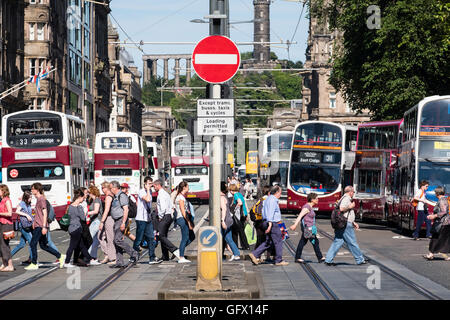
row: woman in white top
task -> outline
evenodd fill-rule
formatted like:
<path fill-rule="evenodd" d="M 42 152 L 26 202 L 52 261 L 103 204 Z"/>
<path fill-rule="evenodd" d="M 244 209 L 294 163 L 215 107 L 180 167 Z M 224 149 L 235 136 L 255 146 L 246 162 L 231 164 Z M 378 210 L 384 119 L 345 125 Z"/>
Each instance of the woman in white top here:
<path fill-rule="evenodd" d="M 181 233 L 182 237 L 179 248 L 180 256 L 178 263 L 187 263 L 192 262 L 184 258 L 184 252 L 186 247 L 195 239 L 195 235 L 193 231 L 194 225 L 192 217 L 189 211 L 189 204 L 186 199 L 186 194 L 188 193 L 189 189 L 188 183 L 186 181 L 182 181 L 177 188 L 177 195 L 175 199 L 175 206 L 178 214 L 177 223 L 181 228 Z"/>

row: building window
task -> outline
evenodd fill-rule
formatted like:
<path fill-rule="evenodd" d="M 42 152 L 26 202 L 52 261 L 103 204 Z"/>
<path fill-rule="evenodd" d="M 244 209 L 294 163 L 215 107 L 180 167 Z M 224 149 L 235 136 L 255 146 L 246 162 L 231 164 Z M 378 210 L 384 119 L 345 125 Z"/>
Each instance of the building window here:
<path fill-rule="evenodd" d="M 45 24 L 41 23 L 38 23 L 37 26 L 37 40 L 40 40 L 41 41 L 45 39 L 44 34 L 44 30 Z"/>
<path fill-rule="evenodd" d="M 351 110 L 350 106 L 348 102 L 346 102 L 345 106 L 347 107 L 345 109 L 348 114 L 349 112 L 350 114 Z"/>
<path fill-rule="evenodd" d="M 262 51 L 260 54 L 260 61 L 264 61 L 264 54 Z"/>
<path fill-rule="evenodd" d="M 42 73 L 43 73 L 43 71 L 45 67 L 46 64 L 45 61 L 46 63 L 45 59 L 39 59 L 39 72 Z"/>
<path fill-rule="evenodd" d="M 329 108 L 334 109 L 336 108 L 336 94 L 335 92 L 331 92 L 329 93 L 329 97 L 330 103 Z"/>
<path fill-rule="evenodd" d="M 117 112 L 119 115 L 123 115 L 124 113 L 124 98 L 122 97 L 118 97 L 117 102 Z"/>
<path fill-rule="evenodd" d="M 262 24 L 260 24 L 260 31 L 264 31 L 264 25 Z"/>
<path fill-rule="evenodd" d="M 74 52 L 70 50 L 69 53 L 69 63 L 70 67 L 69 74 L 70 72 L 69 77 L 70 81 L 75 82 L 75 78 L 76 70 L 75 65 L 76 57 Z"/>
<path fill-rule="evenodd" d="M 38 98 L 37 101 L 37 109 L 44 110 L 46 109 L 46 99 L 42 98 Z"/>
<path fill-rule="evenodd" d="M 78 105 L 78 95 L 72 92 L 70 92 L 69 101 L 69 107 L 74 113 L 78 113 L 79 115 L 80 111 Z"/>
<path fill-rule="evenodd" d="M 84 63 L 84 87 L 87 92 L 90 92 L 91 84 L 91 79 L 90 64 L 85 62 Z"/>
<path fill-rule="evenodd" d="M 29 40 L 31 41 L 35 40 L 35 32 L 34 25 L 35 24 L 31 23 L 29 25 Z"/>
<path fill-rule="evenodd" d="M 82 67 L 81 62 L 81 58 L 78 56 L 76 56 L 76 64 L 75 66 L 76 70 L 76 74 L 75 83 L 80 86 L 81 86 L 81 69 Z"/>
<path fill-rule="evenodd" d="M 260 18 L 263 18 L 264 16 L 264 12 L 261 11 L 260 14 Z"/>
<path fill-rule="evenodd" d="M 89 59 L 90 57 L 90 32 L 88 30 L 84 30 L 84 53 L 85 57 Z"/>
<path fill-rule="evenodd" d="M 32 76 L 36 75 L 36 59 L 31 59 L 29 60 L 30 66 L 29 64 L 30 68 L 30 76 Z"/>

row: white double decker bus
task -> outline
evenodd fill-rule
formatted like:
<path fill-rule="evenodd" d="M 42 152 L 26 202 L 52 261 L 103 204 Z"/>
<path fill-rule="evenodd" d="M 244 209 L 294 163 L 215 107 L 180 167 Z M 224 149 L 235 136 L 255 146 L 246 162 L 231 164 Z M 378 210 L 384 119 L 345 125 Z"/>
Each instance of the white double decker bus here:
<path fill-rule="evenodd" d="M 58 219 L 64 215 L 67 206 L 71 200 L 75 188 L 88 186 L 88 161 L 85 122 L 77 117 L 58 112 L 28 110 L 5 115 L 2 120 L 2 171 L 3 183 L 8 185 L 13 208 L 17 206 L 24 191 L 31 190 L 31 185 L 36 182 L 42 183 L 46 197 L 55 209 L 55 214 Z"/>

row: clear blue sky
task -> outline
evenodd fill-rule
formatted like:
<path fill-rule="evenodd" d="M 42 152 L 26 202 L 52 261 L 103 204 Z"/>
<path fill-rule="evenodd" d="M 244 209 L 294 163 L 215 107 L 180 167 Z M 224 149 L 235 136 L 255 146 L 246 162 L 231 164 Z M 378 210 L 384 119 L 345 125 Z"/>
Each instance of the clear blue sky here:
<path fill-rule="evenodd" d="M 118 22 L 133 41 L 152 41 L 197 42 L 209 34 L 208 24 L 190 23 L 192 19 L 200 19 L 209 14 L 209 0 L 111 0 L 112 15 Z M 271 6 L 271 42 L 291 40 L 297 24 L 303 4 L 281 0 L 274 0 Z M 307 19 L 308 11 L 306 5 L 298 29 L 293 41 L 298 42 L 290 47 L 290 60 L 304 62 L 309 23 Z M 253 0 L 230 0 L 230 21 L 247 21 L 253 19 Z M 142 47 L 146 54 L 174 53 L 191 54 L 194 46 L 178 45 L 146 45 Z M 232 40 L 239 42 L 246 42 L 253 41 L 253 23 L 232 25 L 230 31 Z M 127 45 L 126 49 L 131 53 L 138 67 L 142 72 L 142 54 L 135 46 Z M 285 46 L 272 46 L 271 51 L 275 52 L 280 59 L 288 59 L 288 54 Z M 253 51 L 253 46 L 238 46 L 241 52 Z M 159 61 L 158 74 L 162 74 L 163 61 Z M 127 38 L 123 32 L 118 28 L 121 41 Z M 169 65 L 170 71 L 173 72 L 173 60 Z M 181 68 L 184 68 L 184 61 L 181 61 Z M 117 26 L 116 22 L 112 20 L 113 24 Z M 171 73 L 170 78 L 174 77 Z"/>

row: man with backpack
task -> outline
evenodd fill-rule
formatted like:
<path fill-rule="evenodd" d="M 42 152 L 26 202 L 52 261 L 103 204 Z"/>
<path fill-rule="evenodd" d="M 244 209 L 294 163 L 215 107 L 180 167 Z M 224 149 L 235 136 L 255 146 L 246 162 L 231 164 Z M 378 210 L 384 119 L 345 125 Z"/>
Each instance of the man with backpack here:
<path fill-rule="evenodd" d="M 345 242 L 356 261 L 357 265 L 362 265 L 367 263 L 357 243 L 354 229 L 359 230 L 359 225 L 355 221 L 355 214 L 353 209 L 355 205 L 353 198 L 355 192 L 353 186 L 347 186 L 344 190 L 345 194 L 338 203 L 340 212 L 347 221 L 346 225 L 342 228 L 335 229 L 335 237 L 327 253 L 325 260 L 325 264 L 329 266 L 334 266 L 336 265 L 333 260 L 339 250 L 344 243 Z"/>
<path fill-rule="evenodd" d="M 126 183 L 122 183 L 121 186 L 121 191 L 127 195 L 129 202 L 128 221 L 126 225 L 125 232 L 124 231 L 125 236 L 129 238 L 130 240 L 134 242 L 136 238 L 131 232 L 130 234 L 130 229 L 132 221 L 132 219 L 136 218 L 137 212 L 137 204 L 136 200 L 129 192 L 129 185 Z"/>
<path fill-rule="evenodd" d="M 125 252 L 129 254 L 131 263 L 136 263 L 137 261 L 138 253 L 127 244 L 124 240 L 124 235 L 126 227 L 128 220 L 129 204 L 129 200 L 127 195 L 121 191 L 119 181 L 111 181 L 111 190 L 114 195 L 114 198 L 111 205 L 110 215 L 114 220 L 114 245 L 116 249 L 116 264 L 110 267 L 115 268 L 120 268 L 125 266 L 123 259 L 123 253 Z"/>

